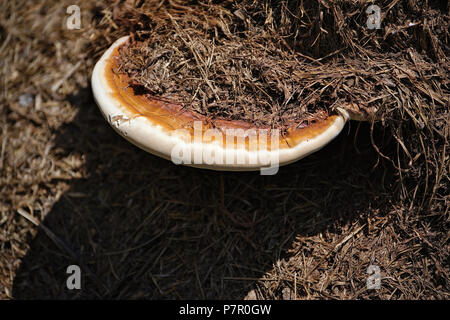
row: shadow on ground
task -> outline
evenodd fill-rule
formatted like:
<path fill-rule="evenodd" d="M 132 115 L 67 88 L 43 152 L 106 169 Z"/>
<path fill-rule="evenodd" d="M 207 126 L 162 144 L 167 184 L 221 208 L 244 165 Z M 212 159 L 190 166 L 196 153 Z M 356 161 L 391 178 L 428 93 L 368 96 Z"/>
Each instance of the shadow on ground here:
<path fill-rule="evenodd" d="M 318 236 L 323 232 L 336 230 L 359 219 L 366 219 L 366 208 L 384 194 L 383 181 L 390 181 L 382 168 L 371 172 L 377 158 L 368 138 L 369 126 L 363 125 L 358 130 L 356 122 L 346 127 L 340 137 L 319 152 L 293 164 L 282 168 L 276 176 L 260 176 L 258 172 L 252 173 L 215 172 L 178 166 L 144 152 L 120 138 L 102 118 L 90 95 L 89 88 L 68 99 L 79 108 L 78 116 L 73 122 L 61 128 L 55 146 L 61 154 L 82 154 L 85 158 L 86 178 L 75 181 L 54 206 L 43 222 L 64 244 L 51 240 L 42 228 L 30 244 L 30 249 L 17 272 L 13 288 L 13 297 L 20 299 L 53 298 L 67 299 L 78 298 L 136 298 L 243 299 L 255 283 L 254 279 L 263 276 L 279 259 L 287 259 L 293 242 L 296 238 Z M 80 265 L 82 272 L 82 290 L 71 290 L 66 289 L 67 267 L 73 264 Z"/>

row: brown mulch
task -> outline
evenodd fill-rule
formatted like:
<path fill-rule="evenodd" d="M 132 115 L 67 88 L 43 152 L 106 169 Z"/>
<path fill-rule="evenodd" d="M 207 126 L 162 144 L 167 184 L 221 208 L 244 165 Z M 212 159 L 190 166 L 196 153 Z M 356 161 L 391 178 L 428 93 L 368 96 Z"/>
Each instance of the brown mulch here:
<path fill-rule="evenodd" d="M 367 1 L 213 1 L 86 1 L 1 1 L 0 21 L 0 299 L 65 298 L 192 299 L 448 299 L 450 293 L 449 192 L 449 9 L 447 1 L 379 1 L 383 19 L 380 30 L 370 30 L 365 26 Z M 239 88 L 248 98 L 249 105 L 262 107 L 252 120 L 268 125 L 297 120 L 296 116 L 321 108 L 327 111 L 347 101 L 360 107 L 351 112 L 378 120 L 365 123 L 351 122 L 337 139 L 319 152 L 283 168 L 274 176 L 261 176 L 257 173 L 214 172 L 178 166 L 143 152 L 118 136 L 101 116 L 93 100 L 88 80 L 94 65 L 105 49 L 121 36 L 131 34 L 154 50 L 171 51 L 152 60 L 153 66 L 140 83 L 156 94 L 176 96 L 200 112 L 239 117 L 249 116 L 230 88 L 244 78 Z M 207 74 L 191 82 L 191 91 L 161 82 L 160 66 L 178 55 L 186 57 L 185 70 L 200 72 L 201 65 L 190 58 L 202 51 L 212 62 Z M 218 58 L 229 52 L 245 53 L 254 47 L 232 47 L 238 36 L 243 46 L 252 30 L 257 30 L 267 54 L 241 59 L 254 74 L 237 73 L 228 85 L 218 71 L 233 67 Z M 81 267 L 83 274 L 82 290 L 74 292 L 66 289 L 66 267 L 74 263 Z M 66 30 L 67 6 L 79 4 L 83 22 L 80 30 Z M 381 267 L 381 289 L 369 290 L 366 286 L 368 265 Z M 189 17 L 218 11 L 216 26 L 210 29 L 211 19 L 203 19 L 203 24 Z M 250 79 L 269 90 L 270 99 L 250 86 Z M 289 65 L 298 72 L 296 77 L 284 77 Z M 191 23 L 190 28 L 175 29 L 173 23 Z M 157 36 L 168 41 L 159 43 L 149 40 Z M 209 29 L 208 38 L 195 36 Z M 156 32 L 159 27 L 170 28 L 171 32 Z M 213 89 L 204 83 L 215 78 Z M 187 51 L 194 42 L 197 53 Z M 215 90 L 219 97 L 207 100 Z M 283 58 L 276 68 L 267 68 Z M 200 93 L 192 100 L 194 88 Z"/>

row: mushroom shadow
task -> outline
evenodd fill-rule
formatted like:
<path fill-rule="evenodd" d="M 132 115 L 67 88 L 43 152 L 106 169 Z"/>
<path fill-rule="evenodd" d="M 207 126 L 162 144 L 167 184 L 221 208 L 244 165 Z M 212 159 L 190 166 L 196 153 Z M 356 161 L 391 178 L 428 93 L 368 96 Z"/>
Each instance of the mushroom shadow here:
<path fill-rule="evenodd" d="M 56 135 L 55 148 L 60 156 L 79 154 L 84 157 L 84 178 L 72 180 L 70 187 L 55 204 L 42 223 L 56 237 L 52 237 L 41 227 L 31 243 L 14 280 L 12 297 L 21 299 L 243 299 L 255 284 L 256 280 L 272 269 L 277 261 L 289 258 L 292 242 L 298 237 L 312 237 L 360 219 L 366 219 L 366 209 L 379 195 L 384 193 L 385 170 L 372 170 L 377 161 L 377 155 L 370 142 L 369 125 L 350 122 L 335 140 L 318 152 L 290 165 L 282 167 L 275 176 L 263 176 L 256 172 L 218 172 L 176 165 L 140 150 L 117 135 L 102 117 L 88 88 L 66 98 L 79 109 L 74 121 L 61 127 Z M 82 278 L 80 290 L 69 290 L 66 285 L 68 265 L 80 265 Z"/>

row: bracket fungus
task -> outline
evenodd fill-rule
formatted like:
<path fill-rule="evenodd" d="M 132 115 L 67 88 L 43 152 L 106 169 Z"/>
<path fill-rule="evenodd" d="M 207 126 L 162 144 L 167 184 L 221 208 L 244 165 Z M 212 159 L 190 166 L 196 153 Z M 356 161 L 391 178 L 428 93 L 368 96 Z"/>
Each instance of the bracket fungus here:
<path fill-rule="evenodd" d="M 96 64 L 91 78 L 94 97 L 104 117 L 117 132 L 130 142 L 150 153 L 171 160 L 175 163 L 216 170 L 243 171 L 262 170 L 266 168 L 273 168 L 294 162 L 322 148 L 339 134 L 350 117 L 345 108 L 337 107 L 336 112 L 316 121 L 299 126 L 291 126 L 281 132 L 277 129 L 258 126 L 248 121 L 206 117 L 177 103 L 148 94 L 138 94 L 130 85 L 127 75 L 118 71 L 119 48 L 128 42 L 130 37 L 126 36 L 119 39 L 107 50 Z"/>

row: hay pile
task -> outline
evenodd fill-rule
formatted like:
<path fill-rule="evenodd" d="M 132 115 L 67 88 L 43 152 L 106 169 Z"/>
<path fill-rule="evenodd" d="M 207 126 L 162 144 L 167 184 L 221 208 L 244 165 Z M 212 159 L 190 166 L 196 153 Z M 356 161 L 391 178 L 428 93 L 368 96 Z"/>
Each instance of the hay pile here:
<path fill-rule="evenodd" d="M 174 1 L 103 1 L 1 0 L 0 23 L 0 298 L 198 298 L 321 299 L 326 298 L 447 299 L 450 291 L 449 198 L 449 10 L 447 1 L 378 1 L 383 19 L 380 30 L 366 29 L 368 1 Z M 148 77 L 134 78 L 150 91 L 190 103 L 197 112 L 224 117 L 248 118 L 261 125 L 287 125 L 350 101 L 354 114 L 378 120 L 365 124 L 353 123 L 323 151 L 283 168 L 275 177 L 262 177 L 253 173 L 218 173 L 177 166 L 144 153 L 117 136 L 100 115 L 90 92 L 89 77 L 95 62 L 118 37 L 133 34 L 137 51 L 146 48 L 138 43 L 148 43 L 149 48 L 172 51 L 152 60 L 153 67 L 169 62 L 169 56 L 179 55 L 185 69 L 195 74 L 196 96 L 178 83 L 161 82 L 161 68 L 145 68 Z M 76 293 L 65 289 L 66 267 L 72 263 L 82 266 L 84 288 Z M 382 270 L 382 289 L 366 291 L 367 265 L 376 263 Z M 82 30 L 66 30 L 67 6 L 79 4 L 82 16 Z M 227 54 L 235 51 L 246 64 L 227 84 L 225 75 L 233 65 Z M 212 63 L 206 74 L 204 64 L 195 62 L 194 55 Z M 247 105 L 233 88 L 233 84 L 247 97 Z M 144 70 L 139 64 L 127 67 L 129 72 Z M 243 108 L 250 105 L 261 108 L 248 114 Z M 245 59 L 241 58 L 253 49 L 258 53 Z M 168 68 L 167 80 L 175 75 Z M 149 39 L 161 38 L 159 45 Z M 285 77 L 293 69 L 295 76 Z M 219 97 L 209 97 L 215 91 Z"/>

